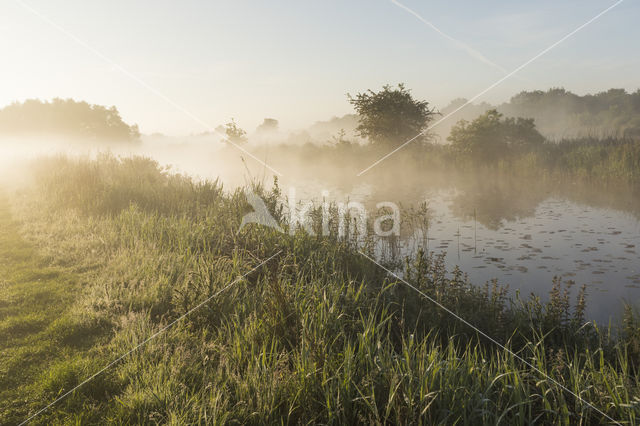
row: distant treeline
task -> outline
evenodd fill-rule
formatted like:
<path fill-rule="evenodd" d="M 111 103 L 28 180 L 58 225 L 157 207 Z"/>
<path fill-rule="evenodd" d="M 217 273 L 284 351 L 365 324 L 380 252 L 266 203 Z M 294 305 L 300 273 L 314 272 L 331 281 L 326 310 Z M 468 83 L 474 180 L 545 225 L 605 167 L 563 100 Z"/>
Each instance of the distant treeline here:
<path fill-rule="evenodd" d="M 45 134 L 101 140 L 129 141 L 138 139 L 140 135 L 137 125 L 129 125 L 123 121 L 115 106 L 109 107 L 66 99 L 55 98 L 51 101 L 43 101 L 36 99 L 31 99 L 21 103 L 14 103 L 0 110 L 0 135 L 32 135 Z"/>
<path fill-rule="evenodd" d="M 524 91 L 512 97 L 509 102 L 496 106 L 485 103 L 467 106 L 444 123 L 440 133 L 446 137 L 450 128 L 460 119 L 470 120 L 494 108 L 506 116 L 513 117 L 533 118 L 537 128 L 546 138 L 558 140 L 562 139 L 587 137 L 602 138 L 617 137 L 630 138 L 640 136 L 640 90 L 628 94 L 624 89 L 613 89 L 603 92 L 581 96 L 561 88 L 553 88 L 546 91 Z M 445 115 L 462 105 L 467 100 L 458 98 L 440 112 Z"/>
<path fill-rule="evenodd" d="M 496 106 L 485 102 L 468 105 L 434 127 L 431 132 L 438 136 L 439 142 L 445 142 L 450 133 L 451 128 L 460 120 L 473 120 L 488 111 L 494 109 L 508 117 L 533 118 L 538 131 L 546 138 L 556 140 L 578 138 L 631 138 L 640 136 L 640 90 L 628 94 L 624 89 L 613 89 L 603 92 L 581 96 L 561 88 L 553 88 L 548 90 L 524 91 L 512 97 L 510 101 Z M 348 114 L 341 117 L 335 117 L 327 121 L 319 121 L 309 128 L 309 135 L 316 140 L 325 140 L 336 134 L 340 129 L 344 129 L 348 137 L 352 139 L 356 137 L 356 129 L 358 122 L 358 114 Z M 442 118 L 463 105 L 468 100 L 460 98 L 439 110 Z"/>

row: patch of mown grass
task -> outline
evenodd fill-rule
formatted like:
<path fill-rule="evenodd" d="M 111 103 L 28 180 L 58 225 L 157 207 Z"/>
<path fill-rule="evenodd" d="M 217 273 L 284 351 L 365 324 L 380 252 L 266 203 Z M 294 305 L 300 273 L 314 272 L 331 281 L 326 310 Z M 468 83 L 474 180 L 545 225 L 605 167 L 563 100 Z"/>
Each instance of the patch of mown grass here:
<path fill-rule="evenodd" d="M 630 313 L 617 339 L 583 321 L 584 298 L 571 303 L 561 281 L 555 281 L 548 304 L 535 299 L 509 300 L 499 285 L 474 286 L 459 270 L 447 271 L 441 258 L 420 252 L 400 265 L 405 278 L 422 291 L 499 340 L 542 373 L 477 334 L 393 278 L 357 252 L 371 246 L 333 235 L 318 238 L 299 231 L 291 235 L 253 226 L 239 230 L 241 218 L 250 209 L 242 191 L 223 193 L 216 183 L 194 184 L 188 177 L 172 176 L 143 159 L 102 158 L 92 161 L 59 158 L 40 163 L 36 186 L 22 207 L 25 234 L 63 275 L 72 271 L 84 288 L 66 287 L 71 308 L 58 312 L 58 319 L 28 340 L 46 336 L 53 346 L 40 345 L 37 386 L 19 388 L 13 395 L 14 401 L 29 400 L 26 406 L 11 405 L 11 420 L 35 411 L 38 402 L 43 406 L 132 349 L 273 254 L 282 251 L 276 258 L 126 357 L 38 418 L 39 422 L 146 424 L 384 423 L 597 424 L 609 421 L 557 384 L 561 384 L 616 420 L 636 424 L 640 413 L 640 381 L 638 375 L 638 322 Z M 254 187 L 286 230 L 289 226 L 278 213 L 279 191 Z M 23 356 L 16 348 L 10 362 L 13 367 Z M 140 164 L 143 177 L 136 179 L 135 164 Z"/>

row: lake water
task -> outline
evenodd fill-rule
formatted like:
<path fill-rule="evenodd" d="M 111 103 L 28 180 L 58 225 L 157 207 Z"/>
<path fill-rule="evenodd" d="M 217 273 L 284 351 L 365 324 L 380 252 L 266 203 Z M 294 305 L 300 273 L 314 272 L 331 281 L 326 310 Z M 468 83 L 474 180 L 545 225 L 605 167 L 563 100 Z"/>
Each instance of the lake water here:
<path fill-rule="evenodd" d="M 429 251 L 446 252 L 446 263 L 450 268 L 458 264 L 474 283 L 481 283 L 496 278 L 503 284 L 508 284 L 512 291 L 519 290 L 524 296 L 531 292 L 541 295 L 548 295 L 554 275 L 576 282 L 574 295 L 580 285 L 585 284 L 588 292 L 587 317 L 605 322 L 611 312 L 617 312 L 622 298 L 632 302 L 640 298 L 640 259 L 637 245 L 640 241 L 640 223 L 637 218 L 630 214 L 610 209 L 594 207 L 558 198 L 549 198 L 539 203 L 530 216 L 502 220 L 499 226 L 488 226 L 468 217 L 460 217 L 454 214 L 456 195 L 450 191 L 426 194 L 434 218 L 429 229 Z"/>
<path fill-rule="evenodd" d="M 449 270 L 458 265 L 474 284 L 482 284 L 495 278 L 501 285 L 508 285 L 512 295 L 518 290 L 523 298 L 533 293 L 546 300 L 555 276 L 562 277 L 564 283 L 572 279 L 575 283 L 571 290 L 573 303 L 580 287 L 585 284 L 587 288 L 587 317 L 606 325 L 612 315 L 620 315 L 623 300 L 636 305 L 640 299 L 640 222 L 636 213 L 624 209 L 611 207 L 599 197 L 592 197 L 594 202 L 589 202 L 589 190 L 582 191 L 578 200 L 571 200 L 547 186 L 526 185 L 522 182 L 504 185 L 476 185 L 459 187 L 455 184 L 439 185 L 422 185 L 414 183 L 400 190 L 368 183 L 345 186 L 318 181 L 298 182 L 297 188 L 303 188 L 303 199 L 313 199 L 317 202 L 322 191 L 328 191 L 332 200 L 343 202 L 349 200 L 363 202 L 369 211 L 375 211 L 374 204 L 383 201 L 393 201 L 405 206 L 427 202 L 429 214 L 428 240 L 422 230 L 401 239 L 401 251 L 407 254 L 423 246 L 431 253 L 446 253 L 445 260 Z M 625 201 L 617 196 L 612 198 L 616 206 L 626 206 Z"/>

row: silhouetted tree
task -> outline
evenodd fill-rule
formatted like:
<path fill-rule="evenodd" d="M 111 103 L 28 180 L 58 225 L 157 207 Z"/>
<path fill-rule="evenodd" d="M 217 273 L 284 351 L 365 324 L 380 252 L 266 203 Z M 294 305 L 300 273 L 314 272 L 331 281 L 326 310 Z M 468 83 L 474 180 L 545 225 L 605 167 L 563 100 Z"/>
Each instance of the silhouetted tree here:
<path fill-rule="evenodd" d="M 372 144 L 393 147 L 398 146 L 421 133 L 425 130 L 435 114 L 434 110 L 429 108 L 428 102 L 416 100 L 412 97 L 409 90 L 405 88 L 403 84 L 399 84 L 395 89 L 388 85 L 383 86 L 383 90 L 376 92 L 369 90 L 364 93 L 359 93 L 354 97 L 348 94 L 349 102 L 353 105 L 359 116 L 359 124 L 356 130 L 361 137 L 369 139 Z M 424 140 L 424 135 L 416 139 Z"/>
<path fill-rule="evenodd" d="M 509 153 L 522 152 L 536 147 L 544 143 L 545 139 L 536 129 L 533 119 L 515 118 L 509 118 L 503 119 L 503 115 L 493 108 L 470 122 L 462 120 L 452 127 L 449 139 L 455 152 L 460 155 L 487 162 L 491 162 L 500 158 Z"/>
<path fill-rule="evenodd" d="M 33 99 L 20 103 L 14 103 L 0 110 L 0 133 L 17 135 L 52 134 L 73 137 L 107 140 L 137 140 L 140 136 L 137 125 L 127 125 L 120 116 L 115 106 L 109 108 L 99 105 L 92 105 L 85 102 L 77 102 L 71 99 L 64 99 L 55 98 L 50 102 Z"/>
<path fill-rule="evenodd" d="M 230 120 L 232 121 L 225 124 L 225 130 L 226 138 L 224 142 L 232 144 L 239 145 L 243 144 L 247 142 L 246 132 L 238 126 L 233 118 Z"/>

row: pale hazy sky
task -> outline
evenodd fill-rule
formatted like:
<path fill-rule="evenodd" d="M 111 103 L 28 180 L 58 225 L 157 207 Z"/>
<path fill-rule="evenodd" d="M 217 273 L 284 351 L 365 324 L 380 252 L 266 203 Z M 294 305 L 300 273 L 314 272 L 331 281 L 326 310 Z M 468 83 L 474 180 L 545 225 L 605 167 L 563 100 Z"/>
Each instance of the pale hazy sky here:
<path fill-rule="evenodd" d="M 419 97 L 440 108 L 456 97 L 470 98 L 506 74 L 502 70 L 514 69 L 615 2 L 610 0 L 469 1 L 400 1 L 413 13 L 388 0 L 332 1 L 160 1 L 0 0 L 0 106 L 30 98 L 68 97 L 99 104 L 117 106 L 126 122 L 140 124 L 141 131 L 180 134 L 206 130 L 201 123 L 149 90 L 105 60 L 105 56 L 212 127 L 234 118 L 250 132 L 267 116 L 279 119 L 283 128 L 294 128 L 353 111 L 344 95 L 403 81 Z M 640 89 L 640 5 L 637 0 L 627 0 L 480 99 L 495 103 L 504 101 L 519 91 L 561 86 L 580 94 L 613 88 Z M 25 7 L 24 3 L 52 21 L 58 29 Z M 58 28 L 70 33 L 91 49 L 79 43 Z"/>

